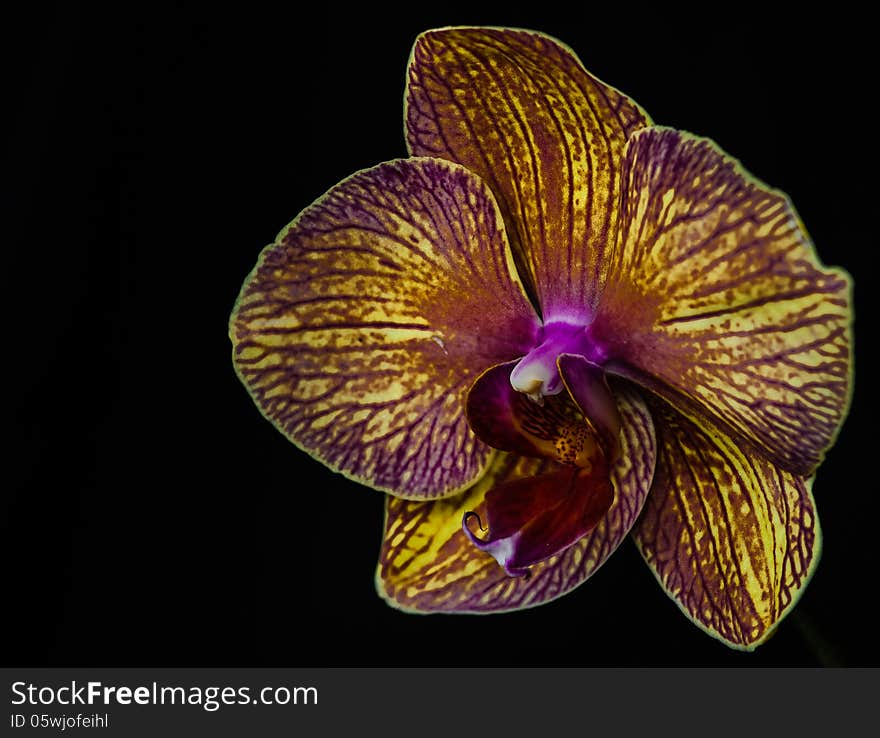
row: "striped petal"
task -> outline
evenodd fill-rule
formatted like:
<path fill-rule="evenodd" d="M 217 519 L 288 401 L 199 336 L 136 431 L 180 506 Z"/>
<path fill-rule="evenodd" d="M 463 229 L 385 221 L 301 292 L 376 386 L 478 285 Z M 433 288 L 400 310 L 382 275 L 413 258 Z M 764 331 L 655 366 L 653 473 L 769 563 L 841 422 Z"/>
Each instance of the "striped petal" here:
<path fill-rule="evenodd" d="M 406 97 L 405 129 L 410 150 L 415 155 L 437 156 L 458 162 L 480 175 L 494 191 L 505 220 L 517 263 L 541 306 L 544 318 L 590 315 L 606 275 L 606 254 L 616 229 L 621 163 L 627 136 L 647 123 L 646 114 L 626 97 L 587 73 L 572 51 L 554 39 L 535 32 L 485 28 L 452 28 L 427 32 L 418 38 L 411 56 Z"/>
<path fill-rule="evenodd" d="M 385 531 L 376 578 L 378 591 L 392 606 L 411 612 L 455 612 L 490 613 L 530 607 L 555 599 L 582 583 L 605 562 L 629 532 L 644 504 L 653 474 L 655 446 L 652 418 L 640 397 L 628 387 L 614 386 L 623 422 L 620 437 L 621 453 L 610 474 L 616 497 L 599 525 L 564 552 L 529 568 L 530 577 L 509 577 L 493 557 L 474 546 L 462 530 L 462 516 L 469 511 L 483 512 L 485 497 L 495 486 L 565 468 L 550 460 L 499 453 L 485 476 L 468 491 L 457 497 L 429 502 L 414 502 L 387 497 Z"/>
<path fill-rule="evenodd" d="M 345 180 L 300 214 L 261 255 L 257 265 L 244 284 L 230 322 L 236 370 L 264 415 L 297 445 L 332 468 L 379 489 L 411 498 L 430 498 L 457 493 L 483 474 L 494 452 L 474 437 L 464 417 L 464 395 L 482 369 L 520 355 L 533 344 L 539 323 L 516 276 L 495 201 L 483 182 L 462 167 L 438 160 L 412 159 L 383 164 Z"/>
<path fill-rule="evenodd" d="M 791 473 L 810 475 L 833 440 L 846 412 L 850 393 L 850 280 L 842 270 L 824 268 L 787 197 L 758 183 L 710 141 L 667 129 L 653 128 L 636 133 L 628 145 L 619 246 L 609 267 L 616 277 L 608 283 L 591 335 L 607 354 L 607 367 L 654 390 L 695 418 L 703 411 Z"/>
<path fill-rule="evenodd" d="M 650 405 L 657 433 L 657 467 L 649 499 L 633 532 L 634 540 L 664 589 L 702 630 L 736 648 L 750 650 L 765 641 L 798 600 L 819 559 L 821 540 L 811 489 L 812 482 L 785 472 L 766 460 L 746 454 L 730 437 L 709 424 L 699 427 L 657 400 Z"/>

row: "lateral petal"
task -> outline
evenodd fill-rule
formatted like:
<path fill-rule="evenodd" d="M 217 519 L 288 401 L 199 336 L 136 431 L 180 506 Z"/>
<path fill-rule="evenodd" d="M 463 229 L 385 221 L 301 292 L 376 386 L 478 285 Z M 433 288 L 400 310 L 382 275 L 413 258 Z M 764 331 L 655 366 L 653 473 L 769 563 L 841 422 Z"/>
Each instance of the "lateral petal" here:
<path fill-rule="evenodd" d="M 621 384 L 614 387 L 621 415 L 620 454 L 610 473 L 615 493 L 613 504 L 595 528 L 563 552 L 529 568 L 530 577 L 510 577 L 491 555 L 476 548 L 462 530 L 462 517 L 468 510 L 482 511 L 486 495 L 499 485 L 567 468 L 550 460 L 498 453 L 485 477 L 460 496 L 429 502 L 414 502 L 387 497 L 385 529 L 376 576 L 377 589 L 391 606 L 412 612 L 459 612 L 482 613 L 507 611 L 535 606 L 554 599 L 576 588 L 603 564 L 626 536 L 642 508 L 652 480 L 655 450 L 652 419 L 643 401 L 635 391 Z"/>
<path fill-rule="evenodd" d="M 410 151 L 415 155 L 442 157 L 465 165 L 488 183 L 499 202 L 518 267 L 541 307 L 544 319 L 591 312 L 606 277 L 607 257 L 616 229 L 621 165 L 626 138 L 649 121 L 643 111 L 621 93 L 587 73 L 575 54 L 560 42 L 537 32 L 492 28 L 448 28 L 426 32 L 417 39 L 410 60 L 406 97 L 405 130 Z"/>
<path fill-rule="evenodd" d="M 657 434 L 658 452 L 653 487 L 641 516 L 633 529 L 633 538 L 661 585 L 680 608 L 700 628 L 734 648 L 752 650 L 767 639 L 798 600 L 818 563 L 822 539 L 811 491 L 812 482 L 782 470 L 768 460 L 744 453 L 730 437 L 711 425 L 697 426 L 657 399 L 650 403 Z"/>
<path fill-rule="evenodd" d="M 620 238 L 610 269 L 615 276 L 608 284 L 590 335 L 607 353 L 606 367 L 651 388 L 694 418 L 705 412 L 788 471 L 802 475 L 811 474 L 834 439 L 847 410 L 851 390 L 850 279 L 842 270 L 823 267 L 788 198 L 753 179 L 711 141 L 668 129 L 652 128 L 637 132 L 627 146 Z"/>
<path fill-rule="evenodd" d="M 491 192 L 475 175 L 458 165 L 440 160 L 412 159 L 386 163 L 351 176 L 305 210 L 261 253 L 257 266 L 245 282 L 229 323 L 235 369 L 263 414 L 300 448 L 355 480 L 404 497 L 431 498 L 453 494 L 473 483 L 485 471 L 493 452 L 473 435 L 464 416 L 464 394 L 484 367 L 519 356 L 533 344 L 539 324 L 517 277 L 506 243 L 503 225 Z"/>

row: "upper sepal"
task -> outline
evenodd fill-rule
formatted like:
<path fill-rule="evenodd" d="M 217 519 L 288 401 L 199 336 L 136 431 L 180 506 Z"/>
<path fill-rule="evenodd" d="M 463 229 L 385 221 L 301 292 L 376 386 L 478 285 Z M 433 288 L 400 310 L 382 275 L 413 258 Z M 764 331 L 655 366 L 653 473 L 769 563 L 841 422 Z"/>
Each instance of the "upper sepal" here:
<path fill-rule="evenodd" d="M 607 257 L 616 230 L 621 164 L 625 142 L 631 133 L 649 122 L 644 112 L 623 94 L 589 74 L 572 51 L 557 40 L 538 32 L 495 28 L 448 28 L 424 32 L 416 41 L 410 59 L 406 93 L 405 132 L 412 154 L 441 157 L 462 164 L 485 180 L 498 200 L 521 275 L 541 306 L 544 318 L 564 316 L 575 305 L 589 312 L 595 305 L 606 277 Z"/>

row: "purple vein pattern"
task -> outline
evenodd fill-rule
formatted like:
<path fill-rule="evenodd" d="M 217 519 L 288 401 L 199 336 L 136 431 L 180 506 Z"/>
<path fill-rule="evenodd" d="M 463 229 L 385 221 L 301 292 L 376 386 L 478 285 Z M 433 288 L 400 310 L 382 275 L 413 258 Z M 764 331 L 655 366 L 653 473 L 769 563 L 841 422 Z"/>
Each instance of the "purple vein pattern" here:
<path fill-rule="evenodd" d="M 462 412 L 464 394 L 482 369 L 520 355 L 532 342 L 539 323 L 515 275 L 497 209 L 484 184 L 462 167 L 441 160 L 412 159 L 384 164 L 351 177 L 306 210 L 265 251 L 244 287 L 232 319 L 237 371 L 263 413 L 293 441 L 331 467 L 372 486 L 412 498 L 430 498 L 453 494 L 483 474 L 493 452 L 473 435 Z"/>

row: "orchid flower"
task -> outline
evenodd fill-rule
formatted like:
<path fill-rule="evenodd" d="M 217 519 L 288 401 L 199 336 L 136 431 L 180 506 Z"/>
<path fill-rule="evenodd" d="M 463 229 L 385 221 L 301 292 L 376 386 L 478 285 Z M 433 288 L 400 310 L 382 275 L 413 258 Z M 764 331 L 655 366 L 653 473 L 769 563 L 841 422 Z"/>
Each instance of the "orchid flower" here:
<path fill-rule="evenodd" d="M 297 446 L 344 476 L 387 493 L 385 529 L 376 576 L 378 592 L 393 606 L 409 612 L 499 613 L 549 602 L 585 582 L 629 535 L 667 593 L 696 625 L 732 647 L 750 650 L 768 638 L 799 597 L 818 563 L 821 536 L 811 488 L 814 472 L 835 439 L 851 398 L 850 281 L 846 272 L 824 267 L 787 196 L 760 183 L 708 139 L 654 125 L 640 106 L 587 72 L 570 48 L 538 32 L 488 28 L 449 28 L 425 32 L 417 39 L 408 66 L 404 130 L 410 155 L 349 176 L 300 213 L 263 252 L 242 288 L 230 322 L 234 366 L 261 412 Z"/>

